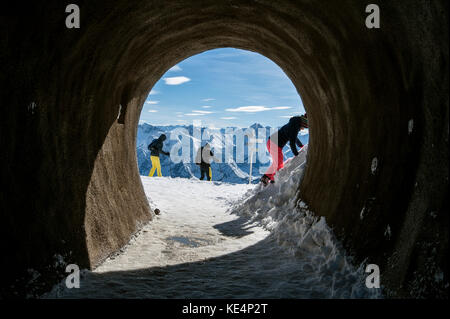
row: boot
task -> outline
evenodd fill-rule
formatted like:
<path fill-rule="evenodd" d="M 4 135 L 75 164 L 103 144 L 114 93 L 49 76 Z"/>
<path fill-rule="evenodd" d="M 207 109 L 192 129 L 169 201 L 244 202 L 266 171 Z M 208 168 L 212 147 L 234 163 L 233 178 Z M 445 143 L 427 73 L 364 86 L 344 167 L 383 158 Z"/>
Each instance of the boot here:
<path fill-rule="evenodd" d="M 271 180 L 270 179 L 267 175 L 263 175 L 260 180 L 261 183 L 265 186 L 267 186 Z"/>

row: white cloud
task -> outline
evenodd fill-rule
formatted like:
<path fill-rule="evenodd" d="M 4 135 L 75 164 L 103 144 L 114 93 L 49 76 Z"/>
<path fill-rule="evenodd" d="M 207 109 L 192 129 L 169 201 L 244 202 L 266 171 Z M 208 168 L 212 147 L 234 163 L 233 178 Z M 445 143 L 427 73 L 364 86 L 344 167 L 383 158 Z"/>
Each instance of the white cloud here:
<path fill-rule="evenodd" d="M 202 100 L 202 101 L 207 102 L 216 100 L 213 98 L 207 98 Z"/>
<path fill-rule="evenodd" d="M 203 116 L 206 114 L 198 113 L 187 113 L 183 115 L 190 116 Z"/>
<path fill-rule="evenodd" d="M 164 78 L 166 85 L 179 85 L 190 81 L 192 79 L 182 76 L 178 76 L 180 77 L 172 77 Z"/>
<path fill-rule="evenodd" d="M 182 71 L 182 69 L 177 65 L 174 66 L 167 71 L 169 72 L 175 72 Z"/>
<path fill-rule="evenodd" d="M 148 104 L 153 105 L 160 103 L 159 102 L 159 101 L 148 101 L 144 103 Z"/>
<path fill-rule="evenodd" d="M 192 113 L 209 114 L 211 114 L 214 112 L 208 111 L 194 110 L 193 109 Z"/>
<path fill-rule="evenodd" d="M 269 107 L 263 106 L 241 106 L 243 107 L 225 109 L 227 110 L 225 111 L 232 112 L 244 112 L 253 113 L 266 111 L 277 110 L 284 110 L 292 108 L 288 106 Z"/>
<path fill-rule="evenodd" d="M 229 120 L 238 119 L 235 117 L 223 117 L 221 119 L 225 120 Z"/>
<path fill-rule="evenodd" d="M 159 91 L 154 90 L 150 90 L 152 91 L 148 94 L 150 95 L 154 95 L 159 94 Z"/>
<path fill-rule="evenodd" d="M 157 110 L 150 109 L 149 111 L 148 109 L 148 112 L 153 113 L 155 113 L 159 111 Z"/>
<path fill-rule="evenodd" d="M 205 106 L 201 106 L 201 107 L 206 109 L 211 108 L 212 108 L 212 106 L 206 105 Z"/>
<path fill-rule="evenodd" d="M 225 109 L 227 110 L 225 111 L 232 112 L 244 112 L 253 113 L 257 112 L 268 111 L 272 109 L 264 106 L 241 106 L 243 107 Z"/>
<path fill-rule="evenodd" d="M 283 110 L 290 109 L 293 107 L 285 106 L 280 106 L 271 108 L 273 110 Z"/>

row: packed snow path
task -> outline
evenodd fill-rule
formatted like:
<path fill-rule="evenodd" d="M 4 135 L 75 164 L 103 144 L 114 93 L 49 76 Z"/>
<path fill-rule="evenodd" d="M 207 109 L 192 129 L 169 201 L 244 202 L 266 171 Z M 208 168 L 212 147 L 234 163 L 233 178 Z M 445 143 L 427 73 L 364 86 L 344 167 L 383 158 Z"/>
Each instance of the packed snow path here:
<path fill-rule="evenodd" d="M 142 177 L 142 182 L 152 208 L 158 208 L 162 211 L 137 234 L 119 254 L 108 259 L 93 272 L 83 271 L 80 289 L 67 289 L 62 281 L 45 297 L 80 298 L 348 298 L 352 297 L 361 298 L 376 297 L 375 293 L 364 286 L 363 273 L 349 265 L 335 243 L 324 221 L 301 215 L 292 206 L 296 198 L 285 188 L 283 194 L 294 198 L 286 201 L 286 205 L 277 205 L 275 193 L 280 191 L 280 185 L 260 191 L 258 186 L 199 181 L 195 179 Z M 283 180 L 277 180 L 285 187 L 295 188 L 294 182 L 286 183 L 295 175 L 291 174 Z M 282 217 L 276 210 L 286 210 Z"/>

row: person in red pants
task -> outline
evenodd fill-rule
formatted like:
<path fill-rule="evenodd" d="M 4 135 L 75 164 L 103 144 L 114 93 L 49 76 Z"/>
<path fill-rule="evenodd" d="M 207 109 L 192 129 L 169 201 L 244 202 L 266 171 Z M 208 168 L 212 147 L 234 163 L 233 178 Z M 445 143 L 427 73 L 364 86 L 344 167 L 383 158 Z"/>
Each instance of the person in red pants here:
<path fill-rule="evenodd" d="M 272 159 L 272 164 L 261 179 L 261 183 L 266 186 L 270 183 L 274 183 L 274 177 L 277 171 L 284 167 L 284 159 L 282 149 L 289 141 L 292 152 L 296 156 L 298 155 L 297 144 L 300 148 L 304 146 L 298 138 L 299 131 L 303 128 L 308 128 L 308 122 L 306 112 L 304 115 L 292 117 L 287 124 L 282 127 L 281 129 L 270 136 L 267 142 L 267 147 Z"/>

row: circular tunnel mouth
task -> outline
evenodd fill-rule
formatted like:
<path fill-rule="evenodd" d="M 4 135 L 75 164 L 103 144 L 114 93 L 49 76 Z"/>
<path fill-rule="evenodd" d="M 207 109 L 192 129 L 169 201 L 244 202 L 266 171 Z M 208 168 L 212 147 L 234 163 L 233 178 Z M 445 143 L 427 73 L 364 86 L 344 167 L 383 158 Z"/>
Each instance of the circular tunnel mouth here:
<path fill-rule="evenodd" d="M 210 21 L 205 16 L 205 23 L 196 23 L 192 19 L 179 19 L 190 27 L 180 29 L 180 24 L 167 25 L 161 37 L 151 38 L 133 33 L 137 31 L 131 28 L 129 41 L 122 49 L 117 51 L 117 69 L 111 76 L 110 85 L 116 90 L 105 106 L 109 108 L 114 104 L 114 116 L 103 144 L 104 151 L 96 161 L 101 166 L 105 163 L 104 167 L 94 171 L 90 184 L 94 188 L 87 194 L 99 194 L 106 198 L 126 188 L 129 200 L 138 204 L 137 216 L 124 216 L 126 229 L 119 231 L 125 234 L 135 229 L 136 220 L 141 221 L 149 219 L 149 210 L 136 167 L 136 139 L 140 115 L 150 90 L 168 70 L 188 57 L 216 48 L 230 47 L 259 53 L 277 64 L 289 78 L 298 92 L 302 92 L 302 99 L 308 107 L 308 120 L 311 133 L 308 154 L 309 161 L 299 187 L 302 198 L 316 214 L 328 216 L 334 224 L 347 227 L 354 220 L 337 213 L 342 210 L 355 213 L 368 204 L 368 198 L 376 198 L 378 179 L 388 177 L 394 170 L 382 168 L 383 158 L 395 148 L 393 140 L 381 145 L 378 138 L 385 135 L 379 130 L 388 124 L 376 125 L 370 118 L 379 118 L 378 105 L 382 102 L 392 106 L 383 116 L 398 118 L 399 107 L 386 99 L 388 90 L 394 96 L 399 94 L 394 85 L 386 89 L 382 96 L 373 96 L 372 73 L 365 74 L 363 70 L 370 69 L 378 62 L 381 66 L 386 62 L 372 53 L 363 57 L 346 50 L 342 30 L 331 30 L 328 25 L 317 22 L 317 29 L 311 29 L 309 20 L 301 23 L 304 28 L 300 38 L 295 39 L 288 32 L 297 33 L 292 21 L 281 23 L 279 17 L 266 24 L 257 19 L 245 22 L 224 17 L 222 21 Z M 99 261 L 111 248 L 105 249 L 105 243 L 91 240 L 104 232 L 103 226 L 97 227 L 106 217 L 97 215 L 95 208 L 90 212 L 89 203 L 86 218 L 88 245 L 92 260 Z M 98 189 L 104 181 L 103 169 L 127 173 L 112 177 L 114 183 L 109 187 Z M 129 208 L 124 200 L 114 205 L 107 203 L 115 216 Z M 105 236 L 109 242 L 106 246 L 115 247 L 125 239 L 120 234 L 117 240 L 105 233 L 99 237 Z M 359 101 L 371 101 L 372 107 L 362 110 Z M 361 231 L 367 242 L 371 235 L 357 226 L 356 233 Z M 379 164 L 375 172 L 370 168 L 375 156 Z M 349 21 L 339 14 L 338 19 L 345 26 Z M 387 64 L 395 75 L 396 69 L 389 60 Z M 364 185 L 356 191 L 348 189 L 360 184 Z M 351 35 L 362 40 L 361 35 L 356 31 Z M 365 124 L 367 129 L 363 131 L 359 130 L 360 123 Z M 92 195 L 87 202 L 97 202 Z M 276 10 L 269 14 L 283 15 Z M 325 51 L 330 54 L 312 54 Z M 108 150 L 115 150 L 110 154 L 106 154 Z M 399 135 L 398 140 L 406 138 Z M 110 161 L 118 164 L 109 165 Z M 358 168 L 354 170 L 355 162 Z"/>

